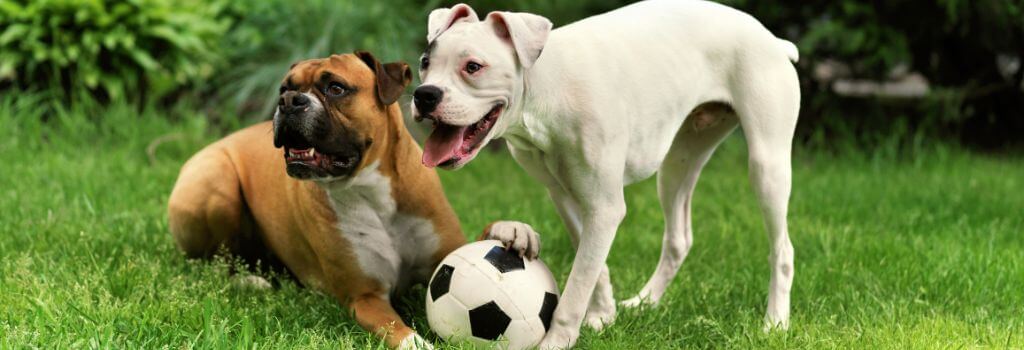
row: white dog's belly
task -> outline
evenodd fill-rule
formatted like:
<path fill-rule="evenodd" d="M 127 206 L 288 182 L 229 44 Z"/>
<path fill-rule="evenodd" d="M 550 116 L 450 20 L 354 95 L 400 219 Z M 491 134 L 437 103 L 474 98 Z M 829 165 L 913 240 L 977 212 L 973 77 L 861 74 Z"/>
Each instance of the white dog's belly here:
<path fill-rule="evenodd" d="M 627 185 L 644 180 L 652 176 L 660 167 L 684 119 L 685 116 L 649 116 L 639 117 L 635 120 L 640 123 L 645 120 L 658 123 L 655 127 L 637 127 L 631 135 L 624 170 L 624 181 Z"/>

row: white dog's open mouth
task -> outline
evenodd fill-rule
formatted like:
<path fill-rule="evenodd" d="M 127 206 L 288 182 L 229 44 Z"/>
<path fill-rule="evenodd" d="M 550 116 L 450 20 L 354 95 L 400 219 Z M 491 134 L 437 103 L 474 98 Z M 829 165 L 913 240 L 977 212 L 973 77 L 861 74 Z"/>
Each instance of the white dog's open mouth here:
<path fill-rule="evenodd" d="M 482 118 L 475 123 L 467 126 L 457 126 L 436 122 L 434 130 L 425 143 L 422 162 L 425 166 L 433 168 L 437 166 L 450 167 L 470 159 L 478 152 L 483 141 L 495 124 L 502 111 L 504 104 L 498 103 Z"/>

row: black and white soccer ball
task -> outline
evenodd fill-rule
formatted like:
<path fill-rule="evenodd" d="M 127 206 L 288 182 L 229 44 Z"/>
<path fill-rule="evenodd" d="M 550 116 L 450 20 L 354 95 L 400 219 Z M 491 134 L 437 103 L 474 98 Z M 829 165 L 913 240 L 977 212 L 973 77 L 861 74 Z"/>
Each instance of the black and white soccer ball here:
<path fill-rule="evenodd" d="M 531 348 L 539 344 L 549 327 L 558 299 L 557 285 L 550 270 L 538 259 L 528 260 L 521 257 L 514 251 L 507 251 L 499 240 L 486 240 L 468 244 L 456 250 L 443 259 L 435 271 L 430 281 L 426 298 L 426 309 L 429 325 L 434 332 L 449 342 L 469 342 L 482 347 L 517 349 Z"/>

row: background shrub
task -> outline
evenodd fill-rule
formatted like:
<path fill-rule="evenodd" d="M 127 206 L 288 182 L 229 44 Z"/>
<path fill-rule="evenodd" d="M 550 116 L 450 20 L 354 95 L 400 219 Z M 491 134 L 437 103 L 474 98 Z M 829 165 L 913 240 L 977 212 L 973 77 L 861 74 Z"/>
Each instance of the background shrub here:
<path fill-rule="evenodd" d="M 71 96 L 80 93 L 103 100 L 130 98 L 141 100 L 158 97 L 198 83 L 210 76 L 220 56 L 218 42 L 231 23 L 221 15 L 226 5 L 223 1 L 181 0 L 43 0 L 21 1 L 0 0 L 0 80 L 21 88 L 44 90 L 53 89 Z"/>
<path fill-rule="evenodd" d="M 804 84 L 801 135 L 826 134 L 833 138 L 858 140 L 861 147 L 872 148 L 877 134 L 907 129 L 911 135 L 921 130 L 931 138 L 959 141 L 969 145 L 989 149 L 1024 145 L 1024 86 L 1024 2 L 1017 0 L 966 0 L 888 1 L 848 0 L 786 4 L 778 1 L 720 0 L 754 15 L 776 34 L 795 42 L 801 50 L 801 79 Z M 850 69 L 844 78 L 863 79 L 884 79 L 899 70 L 918 72 L 927 78 L 931 89 L 926 97 L 913 99 L 873 98 L 854 98 L 839 96 L 829 86 L 832 82 L 811 79 L 818 64 L 828 60 L 840 62 Z"/>
<path fill-rule="evenodd" d="M 367 49 L 385 61 L 402 60 L 415 64 L 423 48 L 427 14 L 434 8 L 451 5 L 462 0 L 374 0 L 251 1 L 245 0 L 0 0 L 0 91 L 12 88 L 77 92 L 103 99 L 129 97 L 145 103 L 174 101 L 185 95 L 212 110 L 227 111 L 225 118 L 263 119 L 269 116 L 279 80 L 290 64 L 302 59 Z M 947 0 L 878 2 L 858 0 L 794 3 L 785 1 L 716 0 L 752 14 L 777 35 L 795 42 L 801 50 L 800 72 L 804 96 L 798 140 L 816 147 L 849 147 L 868 150 L 878 147 L 912 148 L 932 140 L 951 140 L 985 148 L 1005 148 L 1024 145 L 1024 46 L 1024 4 L 1017 0 Z M 925 97 L 845 96 L 835 93 L 832 80 L 815 79 L 816 70 L 825 62 L 837 62 L 846 68 L 839 78 L 885 80 L 900 72 L 918 72 L 928 80 L 930 91 Z M 558 26 L 629 4 L 629 0 L 551 1 L 545 0 L 471 0 L 479 15 L 495 10 L 534 12 L 548 17 Z"/>
<path fill-rule="evenodd" d="M 308 1 L 269 0 L 265 1 L 236 1 L 229 10 L 238 20 L 225 39 L 227 66 L 216 79 L 216 103 L 229 105 L 234 113 L 238 113 L 248 119 L 269 117 L 276 99 L 280 81 L 291 64 L 303 59 L 324 57 L 334 54 L 350 53 L 358 49 L 370 50 L 380 60 L 387 62 L 400 60 L 417 63 L 418 52 L 422 51 L 427 12 L 439 6 L 439 1 L 412 1 L 390 0 L 366 1 L 313 0 Z"/>

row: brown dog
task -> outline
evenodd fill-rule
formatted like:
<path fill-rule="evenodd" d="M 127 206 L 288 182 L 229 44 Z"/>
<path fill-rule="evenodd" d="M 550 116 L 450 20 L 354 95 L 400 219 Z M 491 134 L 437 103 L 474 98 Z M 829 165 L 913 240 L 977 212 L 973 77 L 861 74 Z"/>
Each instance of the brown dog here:
<path fill-rule="evenodd" d="M 465 242 L 456 216 L 445 197 L 437 173 L 421 165 L 421 150 L 406 130 L 399 106 L 395 103 L 410 80 L 410 70 L 404 62 L 381 64 L 367 51 L 299 62 L 293 66 L 281 85 L 281 99 L 273 123 L 265 122 L 234 133 L 198 152 L 184 165 L 169 200 L 169 227 L 180 249 L 191 257 L 209 257 L 222 247 L 251 261 L 280 262 L 303 284 L 326 291 L 351 309 L 361 327 L 382 336 L 390 347 L 430 347 L 404 324 L 388 302 L 392 292 L 427 279 L 440 259 Z M 536 256 L 537 234 L 521 223 L 501 222 L 489 226 L 490 238 L 500 239 L 523 254 Z"/>

